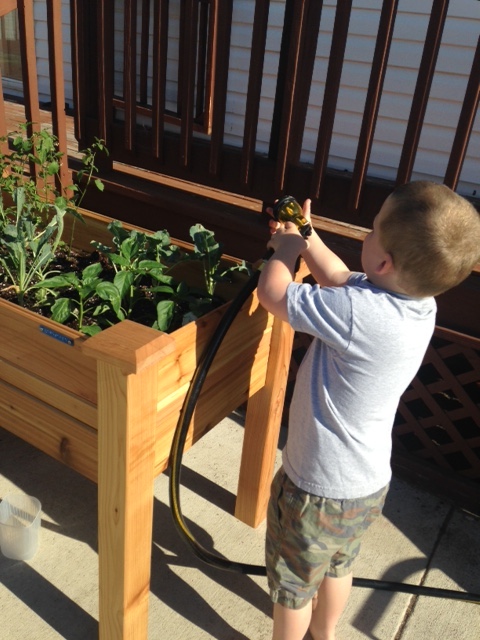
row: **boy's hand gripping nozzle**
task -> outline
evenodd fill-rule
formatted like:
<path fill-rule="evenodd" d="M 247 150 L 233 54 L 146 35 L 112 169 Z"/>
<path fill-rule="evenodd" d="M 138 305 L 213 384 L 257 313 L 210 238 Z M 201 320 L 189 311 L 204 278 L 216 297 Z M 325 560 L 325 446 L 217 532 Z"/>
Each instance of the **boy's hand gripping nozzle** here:
<path fill-rule="evenodd" d="M 291 196 L 286 195 L 279 199 L 273 206 L 273 217 L 279 222 L 292 222 L 296 224 L 301 235 L 305 238 L 309 237 L 312 233 L 312 225 L 304 218 L 302 208 L 298 202 Z"/>

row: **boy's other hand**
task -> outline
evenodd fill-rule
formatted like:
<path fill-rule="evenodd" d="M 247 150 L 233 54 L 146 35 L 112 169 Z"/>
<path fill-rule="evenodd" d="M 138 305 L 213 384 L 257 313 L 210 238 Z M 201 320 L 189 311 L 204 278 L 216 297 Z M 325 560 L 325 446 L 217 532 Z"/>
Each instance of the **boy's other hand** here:
<path fill-rule="evenodd" d="M 272 249 L 276 252 L 282 247 L 288 244 L 290 250 L 295 251 L 298 255 L 308 247 L 308 242 L 302 237 L 296 224 L 292 222 L 280 223 L 273 221 L 275 226 L 270 225 L 271 237 L 267 245 L 268 248 Z"/>
<path fill-rule="evenodd" d="M 293 224 L 291 223 L 282 223 L 278 221 L 274 218 L 273 209 L 267 206 L 266 211 L 270 217 L 269 224 L 269 229 L 271 234 L 274 234 L 278 229 L 286 224 Z M 311 222 L 311 199 L 306 199 L 302 207 L 303 215 L 308 222 Z M 295 228 L 296 226 L 294 223 L 293 225 Z"/>

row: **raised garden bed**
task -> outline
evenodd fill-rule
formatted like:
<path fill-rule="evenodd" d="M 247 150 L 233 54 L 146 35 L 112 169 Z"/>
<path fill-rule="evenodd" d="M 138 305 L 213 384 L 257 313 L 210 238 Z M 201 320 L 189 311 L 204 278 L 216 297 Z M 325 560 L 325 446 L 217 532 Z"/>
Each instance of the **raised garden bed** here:
<path fill-rule="evenodd" d="M 192 374 L 228 303 L 168 335 L 151 328 L 126 320 L 90 337 L 4 300 L 0 300 L 0 324 L 3 338 L 0 362 L 0 422 L 1 426 L 99 484 L 100 639 L 147 638 L 147 614 L 150 573 L 154 477 L 166 469 L 173 434 Z M 188 447 L 239 406 L 247 402 L 245 436 L 235 514 L 254 527 L 264 519 L 277 442 L 293 336 L 290 328 L 263 311 L 253 293 L 235 320 L 215 358 L 195 412 L 187 442 Z M 84 213 L 87 225 L 77 225 L 75 246 L 81 248 L 92 239 L 107 239 L 106 217 Z"/>

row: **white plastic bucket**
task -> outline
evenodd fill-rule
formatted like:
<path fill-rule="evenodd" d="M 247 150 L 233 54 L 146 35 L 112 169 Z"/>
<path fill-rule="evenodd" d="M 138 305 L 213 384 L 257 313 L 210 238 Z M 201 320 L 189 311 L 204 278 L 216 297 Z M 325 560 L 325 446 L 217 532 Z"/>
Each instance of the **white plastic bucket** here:
<path fill-rule="evenodd" d="M 23 494 L 15 493 L 8 493 L 0 504 L 0 544 L 3 555 L 11 559 L 20 560 L 29 560 L 34 556 L 38 548 L 41 519 L 41 503 L 37 498 Z"/>

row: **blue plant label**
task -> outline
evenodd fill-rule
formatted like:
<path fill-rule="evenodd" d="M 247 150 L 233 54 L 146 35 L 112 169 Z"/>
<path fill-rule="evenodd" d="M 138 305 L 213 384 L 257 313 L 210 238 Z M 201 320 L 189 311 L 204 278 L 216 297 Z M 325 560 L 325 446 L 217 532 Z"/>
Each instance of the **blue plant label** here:
<path fill-rule="evenodd" d="M 74 346 L 74 340 L 50 328 L 40 325 L 39 328 L 41 332 L 47 336 L 55 339 L 61 342 L 70 346 Z"/>

